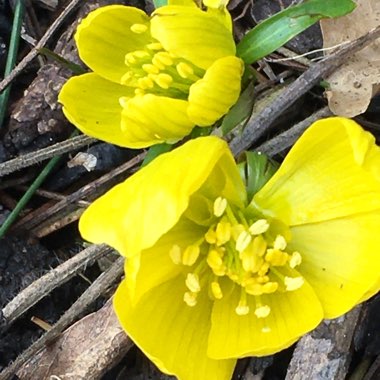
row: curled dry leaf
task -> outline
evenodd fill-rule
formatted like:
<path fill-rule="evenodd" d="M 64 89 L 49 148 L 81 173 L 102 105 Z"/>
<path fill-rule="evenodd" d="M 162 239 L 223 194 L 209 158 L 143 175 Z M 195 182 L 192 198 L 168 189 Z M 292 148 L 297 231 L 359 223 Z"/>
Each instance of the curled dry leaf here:
<path fill-rule="evenodd" d="M 109 301 L 102 309 L 83 318 L 68 329 L 55 341 L 23 366 L 17 374 L 20 380 L 49 380 L 53 379 L 68 380 L 93 380 L 100 379 L 104 373 L 118 363 L 133 344 L 121 328 L 113 310 L 112 303 Z"/>
<path fill-rule="evenodd" d="M 326 79 L 331 87 L 326 92 L 330 109 L 334 114 L 349 117 L 353 117 L 366 111 L 372 97 L 378 90 L 380 82 L 380 40 L 378 39 L 371 44 L 354 55 L 339 69 L 332 75 Z M 354 40 L 380 25 L 380 0 L 356 0 L 357 7 L 352 13 L 337 19 L 327 19 L 321 20 L 321 25 L 324 43 L 324 48 L 330 47 Z"/>

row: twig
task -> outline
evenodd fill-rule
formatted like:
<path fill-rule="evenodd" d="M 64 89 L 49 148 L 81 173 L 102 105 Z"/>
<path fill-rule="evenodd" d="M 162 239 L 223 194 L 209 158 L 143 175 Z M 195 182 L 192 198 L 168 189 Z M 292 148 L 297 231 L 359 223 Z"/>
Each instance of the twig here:
<path fill-rule="evenodd" d="M 380 26 L 365 35 L 350 43 L 344 46 L 338 51 L 312 66 L 299 77 L 290 85 L 268 106 L 253 118 L 249 120 L 246 127 L 241 135 L 236 137 L 231 141 L 230 146 L 234 154 L 237 155 L 247 149 L 261 137 L 271 131 L 272 123 L 287 109 L 321 80 L 327 77 L 346 61 L 348 57 L 352 55 L 380 37 Z"/>
<path fill-rule="evenodd" d="M 43 36 L 38 42 L 34 48 L 24 57 L 10 73 L 10 74 L 3 79 L 0 83 L 0 93 L 23 71 L 26 67 L 39 53 L 39 49 L 45 46 L 48 41 L 61 25 L 65 19 L 75 8 L 78 5 L 83 1 L 79 0 L 72 0 L 67 6 L 64 10 L 55 20 L 47 30 Z"/>
<path fill-rule="evenodd" d="M 257 147 L 255 147 L 255 150 L 266 154 L 269 156 L 273 156 L 279 153 L 292 146 L 306 129 L 314 122 L 318 120 L 332 115 L 332 113 L 327 106 L 314 113 L 310 116 L 302 121 L 296 124 L 289 129 L 269 140 Z"/>
<path fill-rule="evenodd" d="M 53 327 L 21 354 L 13 363 L 0 373 L 0 380 L 9 380 L 19 370 L 21 366 L 44 348 L 48 344 L 58 337 L 62 331 L 66 328 L 81 315 L 85 312 L 87 308 L 113 285 L 121 276 L 123 272 L 123 266 L 124 258 L 120 257 L 108 270 L 100 275 L 93 283 L 64 314 L 53 326 Z"/>
<path fill-rule="evenodd" d="M 78 149 L 82 147 L 90 144 L 96 141 L 96 139 L 84 135 L 80 135 L 55 144 L 45 148 L 39 150 L 34 152 L 28 153 L 0 164 L 0 177 L 35 164 L 42 161 L 50 158 L 54 156 L 59 155 Z"/>
<path fill-rule="evenodd" d="M 112 251 L 112 249 L 104 244 L 99 245 L 92 245 L 66 261 L 35 281 L 24 289 L 0 311 L 4 319 L 3 323 L 6 324 L 1 329 L 3 332 L 19 317 L 54 289 L 69 280 L 85 267 L 92 264 L 96 260 L 102 256 Z"/>
<path fill-rule="evenodd" d="M 90 195 L 98 188 L 109 181 L 112 178 L 130 169 L 142 161 L 146 154 L 147 153 L 141 153 L 132 159 L 94 181 L 84 186 L 78 190 L 73 193 L 69 195 L 63 200 L 58 202 L 50 208 L 48 209 L 46 213 L 41 213 L 34 214 L 31 220 L 28 219 L 22 222 L 20 222 L 14 227 L 21 230 L 27 227 L 28 230 L 32 230 L 36 226 L 40 224 L 45 220 L 53 215 L 66 208 L 71 204 Z"/>

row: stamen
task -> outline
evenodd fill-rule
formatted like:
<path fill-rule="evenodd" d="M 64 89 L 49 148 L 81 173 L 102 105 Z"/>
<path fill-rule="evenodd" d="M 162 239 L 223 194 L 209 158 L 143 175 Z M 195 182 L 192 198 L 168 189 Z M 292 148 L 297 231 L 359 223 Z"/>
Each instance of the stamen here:
<path fill-rule="evenodd" d="M 155 66 L 152 64 L 143 64 L 142 67 L 143 70 L 149 74 L 158 74 L 160 72 L 159 68 Z"/>
<path fill-rule="evenodd" d="M 227 242 L 231 239 L 231 224 L 228 222 L 222 220 L 222 221 L 217 224 L 215 232 L 216 236 L 216 242 L 217 246 L 221 246 Z"/>
<path fill-rule="evenodd" d="M 253 240 L 252 247 L 252 251 L 254 255 L 257 255 L 261 257 L 264 256 L 265 253 L 267 248 L 267 244 L 265 240 L 262 235 L 257 235 Z"/>
<path fill-rule="evenodd" d="M 193 244 L 186 247 L 185 251 L 183 253 L 182 260 L 182 264 L 189 266 L 191 266 L 196 262 L 198 258 L 200 253 L 200 249 L 199 245 L 197 245 Z"/>
<path fill-rule="evenodd" d="M 287 291 L 293 291 L 298 289 L 301 288 L 304 283 L 304 278 L 300 276 L 298 277 L 291 277 L 285 276 L 284 281 L 286 288 Z"/>
<path fill-rule="evenodd" d="M 173 245 L 169 252 L 169 255 L 172 260 L 174 264 L 178 265 L 181 264 L 181 248 L 177 245 Z"/>
<path fill-rule="evenodd" d="M 190 65 L 184 62 L 181 62 L 176 65 L 176 69 L 178 73 L 182 78 L 186 79 L 194 74 L 194 70 L 193 69 Z"/>
<path fill-rule="evenodd" d="M 220 299 L 224 296 L 223 295 L 220 285 L 217 281 L 213 281 L 210 286 L 211 288 L 211 292 L 215 299 Z"/>
<path fill-rule="evenodd" d="M 300 265 L 302 261 L 302 257 L 300 253 L 296 251 L 294 252 L 293 252 L 291 256 L 289 261 L 289 265 L 291 268 L 295 268 L 296 266 Z"/>
<path fill-rule="evenodd" d="M 286 249 L 287 243 L 285 239 L 282 235 L 277 235 L 274 242 L 274 249 L 280 250 L 282 251 Z"/>
<path fill-rule="evenodd" d="M 222 256 L 220 254 L 217 249 L 211 249 L 208 254 L 207 259 L 207 264 L 213 269 L 220 269 L 220 268 L 223 264 Z"/>
<path fill-rule="evenodd" d="M 211 227 L 206 233 L 204 236 L 207 243 L 211 244 L 215 244 L 217 240 L 216 238 L 216 234 L 215 230 Z"/>
<path fill-rule="evenodd" d="M 246 231 L 242 231 L 239 235 L 236 241 L 236 247 L 235 245 L 236 250 L 240 253 L 244 251 L 248 246 L 250 243 L 252 239 L 251 235 Z"/>
<path fill-rule="evenodd" d="M 251 244 L 239 255 L 242 262 L 243 269 L 247 272 L 255 273 L 256 272 L 260 269 L 264 261 L 263 258 L 255 254 L 254 253 L 252 249 L 252 244 Z"/>
<path fill-rule="evenodd" d="M 154 87 L 154 83 L 152 79 L 147 76 L 146 76 L 142 78 L 139 78 L 137 82 L 139 87 L 144 90 L 147 89 L 152 88 Z"/>
<path fill-rule="evenodd" d="M 136 23 L 136 24 L 131 25 L 130 29 L 133 33 L 140 34 L 141 34 L 147 31 L 148 30 L 148 26 L 144 24 L 140 24 Z"/>
<path fill-rule="evenodd" d="M 143 50 L 137 50 L 132 53 L 129 54 L 133 54 L 134 57 L 142 59 L 143 58 L 151 57 L 149 56 L 151 55 L 147 52 Z"/>
<path fill-rule="evenodd" d="M 221 217 L 225 211 L 227 207 L 228 204 L 226 199 L 222 197 L 218 197 L 214 202 L 213 208 L 213 212 L 216 217 Z"/>
<path fill-rule="evenodd" d="M 266 232 L 269 228 L 269 224 L 267 220 L 265 219 L 260 219 L 255 222 L 249 227 L 249 232 L 253 235 L 259 235 Z"/>
<path fill-rule="evenodd" d="M 184 297 L 183 299 L 186 304 L 191 307 L 194 307 L 197 303 L 197 294 L 195 293 L 190 292 L 186 292 L 184 293 Z"/>
<path fill-rule="evenodd" d="M 190 291 L 194 293 L 198 293 L 201 289 L 199 280 L 199 276 L 195 273 L 188 273 L 185 282 L 187 287 Z"/>
<path fill-rule="evenodd" d="M 152 78 L 158 85 L 159 86 L 164 89 L 168 89 L 173 82 L 173 79 L 169 74 L 161 73 L 157 75 L 156 75 L 153 77 Z"/>
<path fill-rule="evenodd" d="M 278 288 L 278 283 L 276 282 L 268 282 L 262 285 L 262 289 L 263 293 L 267 294 L 274 293 Z"/>
<path fill-rule="evenodd" d="M 262 285 L 258 283 L 250 283 L 252 284 L 247 284 L 245 287 L 246 292 L 251 295 L 258 296 L 262 295 L 264 293 L 263 290 L 263 285 Z"/>
<path fill-rule="evenodd" d="M 127 73 L 123 75 L 121 79 L 121 83 L 125 85 L 128 85 L 133 78 L 134 78 L 134 74 L 130 71 L 127 72 Z"/>
<path fill-rule="evenodd" d="M 167 66 L 172 66 L 173 64 L 173 60 L 169 53 L 165 52 L 159 52 L 155 54 L 152 60 L 152 61 L 154 65 L 156 61 L 157 62 L 162 65 Z"/>
<path fill-rule="evenodd" d="M 247 296 L 245 291 L 244 288 L 241 288 L 241 294 L 238 306 L 235 308 L 235 312 L 239 315 L 241 316 L 246 315 L 249 313 L 249 307 L 247 304 Z"/>
<path fill-rule="evenodd" d="M 287 263 L 289 256 L 286 252 L 281 251 L 277 249 L 268 249 L 266 254 L 265 256 L 265 260 L 269 263 L 274 266 L 283 266 Z"/>
<path fill-rule="evenodd" d="M 271 310 L 269 306 L 267 305 L 263 305 L 256 308 L 254 314 L 255 314 L 257 318 L 265 318 L 269 315 Z"/>
<path fill-rule="evenodd" d="M 145 46 L 150 50 L 157 51 L 164 49 L 163 48 L 162 44 L 158 42 L 153 42 L 155 43 L 150 43 Z"/>

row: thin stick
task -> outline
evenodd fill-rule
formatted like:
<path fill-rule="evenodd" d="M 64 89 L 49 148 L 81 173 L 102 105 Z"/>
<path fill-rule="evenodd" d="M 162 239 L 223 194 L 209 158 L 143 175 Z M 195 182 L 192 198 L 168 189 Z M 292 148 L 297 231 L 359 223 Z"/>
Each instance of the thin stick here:
<path fill-rule="evenodd" d="M 10 73 L 10 74 L 3 79 L 0 83 L 0 93 L 23 71 L 26 67 L 39 53 L 39 49 L 45 46 L 48 41 L 61 25 L 65 19 L 75 8 L 78 5 L 83 1 L 80 0 L 72 0 L 69 4 L 64 10 L 55 20 L 47 30 L 43 36 L 36 45 L 18 64 Z"/>
<path fill-rule="evenodd" d="M 284 90 L 273 102 L 249 120 L 246 127 L 241 135 L 234 138 L 230 144 L 231 149 L 235 155 L 239 155 L 242 151 L 246 150 L 260 138 L 271 131 L 271 127 L 274 121 L 287 109 L 321 80 L 327 77 L 331 74 L 347 60 L 352 55 L 380 37 L 380 26 L 352 42 L 347 44 L 334 54 L 333 54 L 313 65 Z"/>

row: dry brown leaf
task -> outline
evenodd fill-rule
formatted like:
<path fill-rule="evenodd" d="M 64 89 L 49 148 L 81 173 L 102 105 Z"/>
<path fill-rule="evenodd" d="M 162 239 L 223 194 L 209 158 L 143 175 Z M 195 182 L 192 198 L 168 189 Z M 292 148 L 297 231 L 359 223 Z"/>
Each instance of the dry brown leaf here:
<path fill-rule="evenodd" d="M 349 117 L 353 117 L 366 111 L 372 97 L 378 89 L 377 86 L 380 82 L 380 40 L 377 40 L 351 57 L 345 64 L 326 80 L 329 82 L 330 88 L 326 93 L 330 109 L 334 114 Z M 327 19 L 321 20 L 321 25 L 324 42 L 324 48 L 335 46 L 350 41 L 354 40 L 380 25 L 380 0 L 356 0 L 357 7 L 352 13 L 337 19 Z"/>
<path fill-rule="evenodd" d="M 124 332 L 119 324 L 112 307 L 110 300 L 102 309 L 85 317 L 73 325 L 68 329 L 53 343 L 23 366 L 17 374 L 20 380 L 49 380 L 53 379 L 68 380 L 93 380 L 100 379 L 103 374 L 119 362 L 125 354 L 131 348 L 132 343 Z"/>

